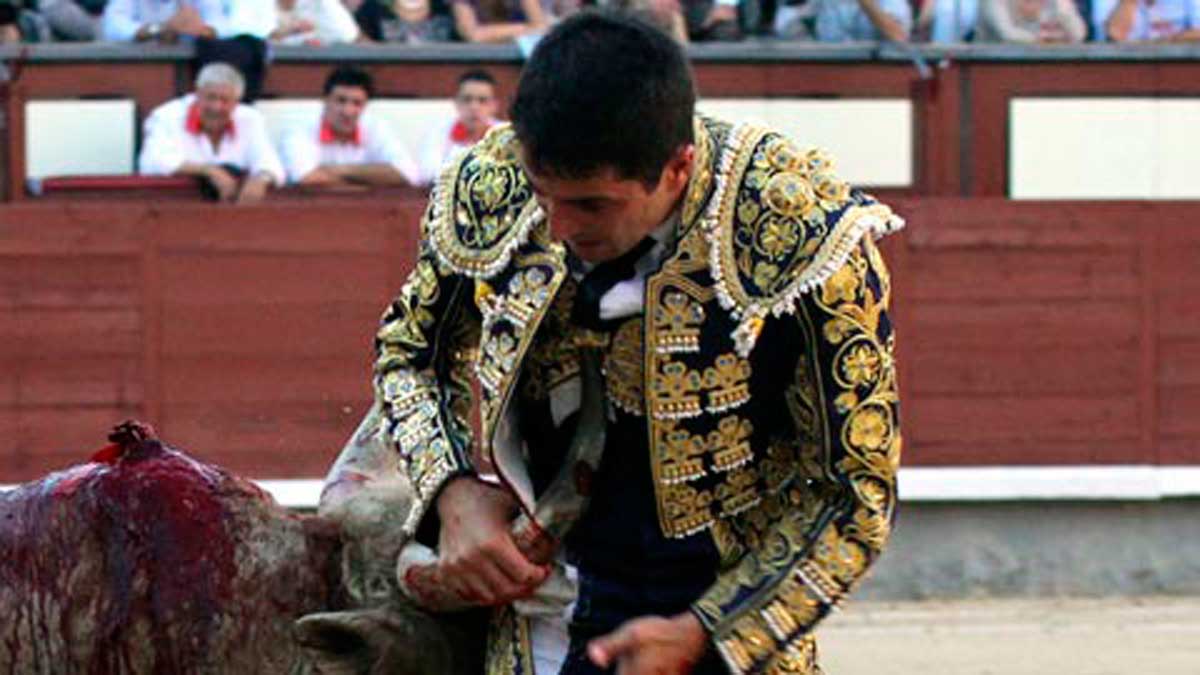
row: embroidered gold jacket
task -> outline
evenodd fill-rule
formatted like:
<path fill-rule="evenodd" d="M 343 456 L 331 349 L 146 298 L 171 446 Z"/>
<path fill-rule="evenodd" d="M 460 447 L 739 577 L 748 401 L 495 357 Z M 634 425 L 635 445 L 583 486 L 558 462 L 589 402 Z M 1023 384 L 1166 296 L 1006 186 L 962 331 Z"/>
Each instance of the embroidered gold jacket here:
<path fill-rule="evenodd" d="M 717 583 L 692 606 L 733 672 L 814 672 L 813 627 L 851 588 L 883 548 L 892 524 L 901 444 L 892 328 L 887 316 L 891 281 L 873 240 L 903 225 L 890 209 L 838 180 L 826 155 L 798 150 L 788 139 L 766 129 L 698 118 L 695 160 L 672 253 L 647 281 L 642 324 L 615 339 L 605 371 L 613 403 L 646 416 L 660 527 L 666 537 L 711 536 L 722 558 Z M 418 496 L 406 526 L 413 531 L 448 478 L 470 471 L 475 442 L 530 511 L 535 501 L 515 430 L 506 413 L 514 398 L 540 395 L 576 370 L 572 330 L 562 316 L 573 288 L 561 245 L 550 240 L 546 223 L 517 160 L 518 144 L 510 127 L 499 127 L 444 172 L 423 218 L 420 256 L 407 283 L 385 313 L 377 339 L 376 389 L 378 405 Z M 492 640 L 490 661 L 497 670 L 522 671 L 527 635 L 518 632 Z M 481 437 L 474 440 L 469 419 L 473 381 L 478 383 Z"/>

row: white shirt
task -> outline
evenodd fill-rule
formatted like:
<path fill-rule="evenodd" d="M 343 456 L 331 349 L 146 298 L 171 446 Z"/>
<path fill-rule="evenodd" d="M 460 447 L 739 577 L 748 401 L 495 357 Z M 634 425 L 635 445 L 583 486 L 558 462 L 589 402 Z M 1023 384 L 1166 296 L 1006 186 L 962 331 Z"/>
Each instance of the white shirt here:
<path fill-rule="evenodd" d="M 250 174 L 269 173 L 278 187 L 284 180 L 283 167 L 270 141 L 262 114 L 248 106 L 238 103 L 232 115 L 233 131 L 223 135 L 215 149 L 206 134 L 190 132 L 187 128 L 188 113 L 196 98 L 193 93 L 164 104 L 155 109 L 145 121 L 143 133 L 144 143 L 138 159 L 139 173 L 150 175 L 172 175 L 185 161 L 210 165 L 228 164 L 241 168 Z"/>
<path fill-rule="evenodd" d="M 457 117 L 435 124 L 427 134 L 420 155 L 420 183 L 427 184 L 434 182 L 439 176 L 442 170 L 450 159 L 473 145 L 473 143 L 456 141 L 453 136 L 458 120 Z M 496 121 L 492 120 L 488 126 L 494 125 Z"/>
<path fill-rule="evenodd" d="M 228 38 L 245 34 L 266 40 L 277 24 L 276 0 L 108 0 L 103 14 L 102 25 L 103 39 L 107 41 L 124 42 L 133 41 L 137 32 L 143 25 L 168 21 L 183 4 L 191 4 L 197 11 L 203 21 L 214 29 L 218 38 Z"/>
<path fill-rule="evenodd" d="M 331 139 L 326 142 L 321 140 L 322 114 L 318 112 L 315 118 L 300 122 L 285 132 L 281 149 L 289 180 L 297 183 L 306 175 L 322 165 L 371 164 L 390 164 L 411 184 L 417 184 L 419 177 L 418 167 L 385 123 L 371 116 L 368 111 L 360 117 L 358 133 L 358 144 Z"/>
<path fill-rule="evenodd" d="M 311 31 L 289 35 L 278 40 L 282 44 L 303 44 L 314 41 L 322 45 L 354 42 L 359 34 L 359 28 L 352 15 L 341 0 L 298 0 L 290 11 L 279 9 L 278 27 L 285 28 L 300 19 L 308 20 L 316 27 Z"/>

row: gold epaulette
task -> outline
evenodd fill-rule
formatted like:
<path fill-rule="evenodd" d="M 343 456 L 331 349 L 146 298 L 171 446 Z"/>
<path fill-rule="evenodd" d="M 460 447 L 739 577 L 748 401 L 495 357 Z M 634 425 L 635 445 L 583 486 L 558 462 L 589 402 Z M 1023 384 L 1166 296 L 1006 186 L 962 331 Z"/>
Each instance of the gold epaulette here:
<path fill-rule="evenodd" d="M 427 238 L 440 263 L 451 271 L 474 278 L 486 278 L 494 275 L 507 265 L 514 250 L 526 241 L 530 232 L 542 219 L 542 212 L 533 198 L 533 191 L 519 163 L 519 144 L 510 125 L 504 124 L 491 129 L 479 143 L 448 163 L 434 186 L 425 225 Z"/>
<path fill-rule="evenodd" d="M 709 245 L 710 266 L 720 304 L 739 321 L 734 336 L 737 351 L 745 357 L 753 348 L 766 316 L 793 313 L 803 294 L 824 284 L 845 262 L 864 236 L 880 237 L 903 227 L 904 221 L 872 197 L 851 188 L 834 173 L 831 158 L 819 150 L 801 151 L 782 135 L 756 126 L 739 126 L 729 134 L 719 154 L 715 190 L 702 219 Z"/>

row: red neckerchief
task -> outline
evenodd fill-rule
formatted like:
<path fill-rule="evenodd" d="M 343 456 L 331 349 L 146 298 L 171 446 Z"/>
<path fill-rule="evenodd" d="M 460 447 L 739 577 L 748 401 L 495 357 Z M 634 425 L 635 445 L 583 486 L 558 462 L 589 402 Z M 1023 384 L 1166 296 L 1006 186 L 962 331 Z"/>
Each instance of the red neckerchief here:
<path fill-rule="evenodd" d="M 343 139 L 337 136 L 331 125 L 322 117 L 319 133 L 319 142 L 322 144 L 334 144 L 347 142 Z M 361 125 L 356 126 L 352 135 L 348 142 L 356 146 L 362 145 Z"/>
<path fill-rule="evenodd" d="M 198 103 L 193 102 L 189 108 L 185 122 L 185 130 L 194 135 L 201 135 L 203 132 Z M 231 139 L 236 136 L 236 128 L 233 120 L 231 116 L 226 127 L 223 132 L 222 136 L 228 135 Z"/>
<path fill-rule="evenodd" d="M 468 129 L 460 119 L 452 127 L 450 133 L 450 139 L 457 144 L 465 144 L 474 142 L 470 135 Z M 490 122 L 484 130 L 485 134 L 491 124 Z"/>

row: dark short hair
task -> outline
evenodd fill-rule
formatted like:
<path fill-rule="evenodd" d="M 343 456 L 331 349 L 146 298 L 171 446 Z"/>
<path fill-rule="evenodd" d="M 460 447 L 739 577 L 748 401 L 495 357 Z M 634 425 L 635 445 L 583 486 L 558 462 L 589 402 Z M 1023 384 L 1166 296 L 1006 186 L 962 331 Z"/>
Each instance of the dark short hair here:
<path fill-rule="evenodd" d="M 496 84 L 496 80 L 488 71 L 480 69 L 471 69 L 461 74 L 457 82 L 457 86 L 460 87 L 467 82 L 481 82 L 486 83 L 494 87 Z"/>
<path fill-rule="evenodd" d="M 622 178 L 640 180 L 650 187 L 657 183 L 667 162 L 678 148 L 693 141 L 693 117 L 696 97 L 691 70 L 680 46 L 663 32 L 641 19 L 608 11 L 588 10 L 563 21 L 541 40 L 521 74 L 510 115 L 529 162 L 536 171 L 567 178 L 586 178 L 609 166 Z"/>
<path fill-rule="evenodd" d="M 324 84 L 323 94 L 327 96 L 337 86 L 360 88 L 364 90 L 369 98 L 374 95 L 373 81 L 370 75 L 361 69 L 353 66 L 340 66 L 329 74 Z"/>

